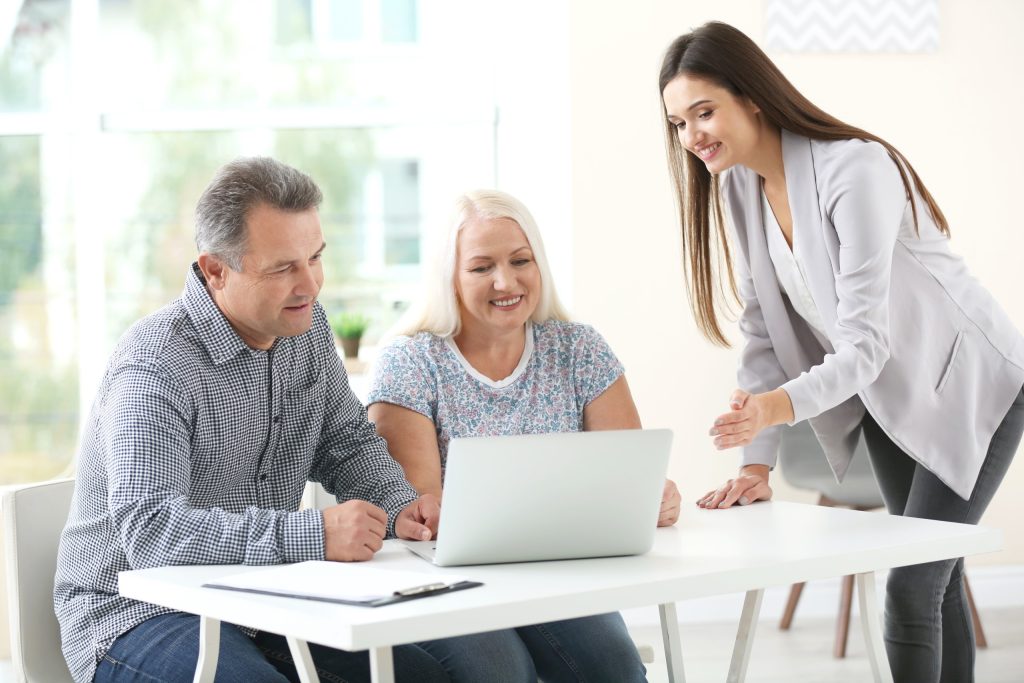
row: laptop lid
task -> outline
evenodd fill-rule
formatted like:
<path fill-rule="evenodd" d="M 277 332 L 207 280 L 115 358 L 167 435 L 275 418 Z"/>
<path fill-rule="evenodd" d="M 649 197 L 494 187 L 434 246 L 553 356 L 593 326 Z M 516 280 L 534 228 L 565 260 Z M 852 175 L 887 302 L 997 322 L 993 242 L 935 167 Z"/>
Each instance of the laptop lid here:
<path fill-rule="evenodd" d="M 647 553 L 652 545 L 670 453 L 672 434 L 668 429 L 581 432 L 452 439 L 449 446 L 442 509 L 434 561 L 439 566 L 583 558 Z"/>

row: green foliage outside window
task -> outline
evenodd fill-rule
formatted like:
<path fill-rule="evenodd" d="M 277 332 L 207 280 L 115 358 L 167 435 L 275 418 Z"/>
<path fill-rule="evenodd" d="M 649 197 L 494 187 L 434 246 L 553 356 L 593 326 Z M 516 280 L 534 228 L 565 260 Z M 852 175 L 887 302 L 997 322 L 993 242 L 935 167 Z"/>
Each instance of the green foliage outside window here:
<path fill-rule="evenodd" d="M 60 473 L 66 465 L 76 436 L 78 395 L 77 368 L 74 364 L 57 360 L 47 345 L 51 326 L 75 321 L 51 320 L 45 303 L 48 295 L 40 273 L 44 243 L 42 232 L 42 202 L 40 190 L 39 139 L 35 136 L 0 138 L 0 389 L 0 484 L 50 478 Z"/>

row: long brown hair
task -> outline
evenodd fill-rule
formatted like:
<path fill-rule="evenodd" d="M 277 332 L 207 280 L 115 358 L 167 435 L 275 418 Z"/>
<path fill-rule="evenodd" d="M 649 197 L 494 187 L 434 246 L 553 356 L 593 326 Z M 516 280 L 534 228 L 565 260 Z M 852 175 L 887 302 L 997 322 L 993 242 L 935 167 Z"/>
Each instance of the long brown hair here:
<path fill-rule="evenodd" d="M 897 149 L 881 138 L 837 119 L 817 107 L 798 91 L 764 52 L 744 33 L 725 23 L 709 22 L 675 40 L 666 51 L 659 76 L 659 95 L 680 73 L 702 78 L 754 103 L 772 125 L 812 139 L 825 140 L 862 139 L 876 142 L 884 146 L 896 164 L 911 203 L 916 228 L 918 213 L 910 183 L 911 179 L 939 230 L 948 236 L 948 224 L 937 204 L 909 162 Z M 668 121 L 662 100 L 670 171 L 677 192 L 689 302 L 698 326 L 708 340 L 722 346 L 730 346 L 719 323 L 719 311 L 723 304 L 725 283 L 734 301 L 738 299 L 723 215 L 718 181 L 697 157 L 683 149 L 674 126 Z M 724 268 L 728 276 L 724 279 L 718 276 Z"/>

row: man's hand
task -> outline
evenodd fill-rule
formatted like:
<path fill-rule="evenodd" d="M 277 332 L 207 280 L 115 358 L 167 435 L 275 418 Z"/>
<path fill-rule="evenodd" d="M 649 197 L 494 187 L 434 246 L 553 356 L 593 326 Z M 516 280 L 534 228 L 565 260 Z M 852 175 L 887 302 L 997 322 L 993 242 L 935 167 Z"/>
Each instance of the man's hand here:
<path fill-rule="evenodd" d="M 332 506 L 323 510 L 326 559 L 334 561 L 368 561 L 381 548 L 387 529 L 387 515 L 382 509 L 368 502 L 360 500 L 351 500 L 339 505 Z"/>
<path fill-rule="evenodd" d="M 680 514 L 681 496 L 675 483 L 671 479 L 666 479 L 662 497 L 657 526 L 659 527 L 670 526 L 676 523 Z"/>
<path fill-rule="evenodd" d="M 768 465 L 748 465 L 741 468 L 738 476 L 734 479 L 730 479 L 722 486 L 715 490 L 710 491 L 695 502 L 700 507 L 713 509 L 730 507 L 735 503 L 745 505 L 758 500 L 769 500 L 772 496 L 772 490 L 768 484 L 769 470 Z"/>
<path fill-rule="evenodd" d="M 399 538 L 411 540 L 429 540 L 436 537 L 440 513 L 440 504 L 436 496 L 429 494 L 425 494 L 400 512 L 396 519 L 395 526 L 395 533 Z"/>

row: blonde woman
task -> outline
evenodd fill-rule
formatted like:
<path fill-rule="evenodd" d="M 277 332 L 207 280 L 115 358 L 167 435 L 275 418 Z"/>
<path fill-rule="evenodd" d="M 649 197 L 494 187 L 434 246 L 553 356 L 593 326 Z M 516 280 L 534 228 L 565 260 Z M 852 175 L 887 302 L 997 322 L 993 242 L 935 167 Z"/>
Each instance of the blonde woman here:
<path fill-rule="evenodd" d="M 446 238 L 434 261 L 424 298 L 393 344 L 384 349 L 377 362 L 369 398 L 369 414 L 411 483 L 422 493 L 442 494 L 446 453 L 450 440 L 454 437 L 640 428 L 640 420 L 620 364 L 603 338 L 590 326 L 571 322 L 556 293 L 537 226 L 526 207 L 509 195 L 496 191 L 474 191 L 459 198 Z M 645 681 L 645 671 L 618 613 L 510 629 L 480 636 L 495 649 L 514 654 L 519 665 L 545 681 Z M 672 525 L 680 513 L 677 486 L 667 481 L 658 525 Z M 454 680 L 471 680 L 456 670 Z"/>

